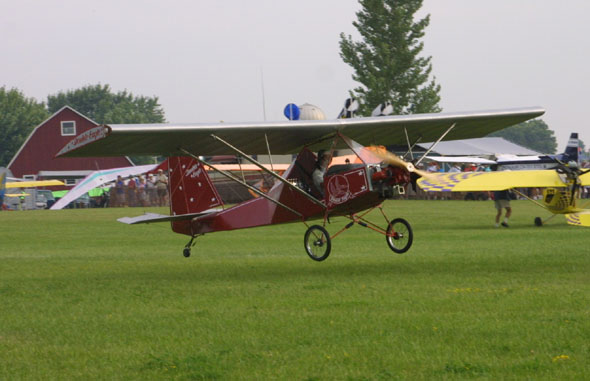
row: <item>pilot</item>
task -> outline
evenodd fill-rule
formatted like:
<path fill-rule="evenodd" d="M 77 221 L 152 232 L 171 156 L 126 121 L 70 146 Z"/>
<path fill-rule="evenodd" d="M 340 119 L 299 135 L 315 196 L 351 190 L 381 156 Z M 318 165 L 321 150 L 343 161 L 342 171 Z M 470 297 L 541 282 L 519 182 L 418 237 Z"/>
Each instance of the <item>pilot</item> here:
<path fill-rule="evenodd" d="M 312 173 L 312 177 L 314 185 L 319 191 L 323 198 L 324 194 L 323 188 L 324 180 L 324 176 L 326 172 L 328 166 L 331 160 L 331 155 L 324 150 L 320 150 L 318 153 L 317 159 L 314 171 Z"/>

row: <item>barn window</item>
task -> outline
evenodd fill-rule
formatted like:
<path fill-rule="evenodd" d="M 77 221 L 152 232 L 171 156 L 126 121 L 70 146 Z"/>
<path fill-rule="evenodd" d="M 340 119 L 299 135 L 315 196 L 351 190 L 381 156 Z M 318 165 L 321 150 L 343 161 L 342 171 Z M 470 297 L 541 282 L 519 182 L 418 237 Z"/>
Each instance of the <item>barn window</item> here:
<path fill-rule="evenodd" d="M 61 135 L 64 136 L 69 136 L 76 135 L 76 128 L 75 121 L 62 121 L 61 124 Z"/>

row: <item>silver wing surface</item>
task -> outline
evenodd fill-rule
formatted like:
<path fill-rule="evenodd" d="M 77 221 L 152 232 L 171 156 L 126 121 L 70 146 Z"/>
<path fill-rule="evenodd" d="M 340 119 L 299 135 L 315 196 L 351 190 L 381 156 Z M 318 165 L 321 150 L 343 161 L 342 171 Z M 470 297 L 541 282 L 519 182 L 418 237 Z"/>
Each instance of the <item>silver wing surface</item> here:
<path fill-rule="evenodd" d="M 297 154 L 303 146 L 308 146 L 313 150 L 320 146 L 321 141 L 340 133 L 364 145 L 377 144 L 381 145 L 406 144 L 406 130 L 410 140 L 435 141 L 454 123 L 455 127 L 446 135 L 445 140 L 466 139 L 486 136 L 490 133 L 544 114 L 544 109 L 537 107 L 516 109 L 474 112 L 421 114 L 313 121 L 296 121 L 248 123 L 188 124 L 137 124 L 100 126 L 85 132 L 75 138 L 59 152 L 56 156 L 109 156 L 132 155 L 156 155 L 167 156 L 182 155 L 180 147 L 198 155 L 208 156 L 235 154 L 228 147 L 212 138 L 213 133 L 248 154 L 259 154 L 267 152 L 266 139 L 267 137 L 272 154 Z"/>

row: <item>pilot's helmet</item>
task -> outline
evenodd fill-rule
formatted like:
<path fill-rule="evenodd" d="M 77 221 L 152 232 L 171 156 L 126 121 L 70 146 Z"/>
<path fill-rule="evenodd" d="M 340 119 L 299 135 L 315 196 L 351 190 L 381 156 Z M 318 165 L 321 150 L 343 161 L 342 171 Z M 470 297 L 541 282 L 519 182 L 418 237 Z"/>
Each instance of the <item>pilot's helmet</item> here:
<path fill-rule="evenodd" d="M 567 167 L 574 169 L 578 168 L 578 164 L 577 162 L 572 160 L 573 161 L 569 161 L 567 165 L 569 166 Z"/>

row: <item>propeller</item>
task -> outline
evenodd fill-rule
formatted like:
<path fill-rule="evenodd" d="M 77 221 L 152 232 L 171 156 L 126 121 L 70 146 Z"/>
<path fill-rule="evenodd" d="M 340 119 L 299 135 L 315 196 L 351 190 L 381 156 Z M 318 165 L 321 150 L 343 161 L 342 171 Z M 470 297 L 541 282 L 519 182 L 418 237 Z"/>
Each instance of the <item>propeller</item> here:
<path fill-rule="evenodd" d="M 386 150 L 380 149 L 379 147 L 375 147 L 371 152 L 382 160 L 393 166 L 403 168 L 407 170 L 408 172 L 413 173 L 421 177 L 432 177 L 433 174 L 416 168 L 412 163 L 405 161 L 396 155 Z"/>

